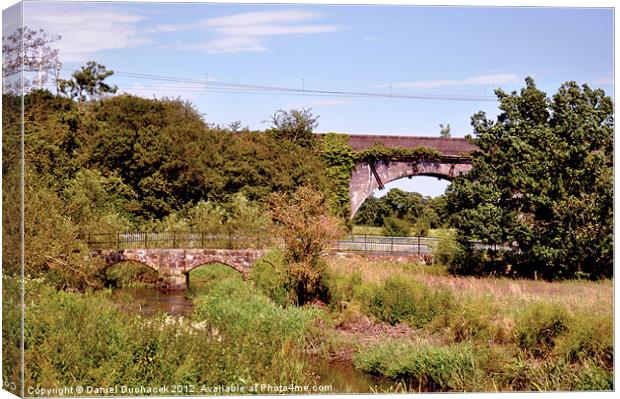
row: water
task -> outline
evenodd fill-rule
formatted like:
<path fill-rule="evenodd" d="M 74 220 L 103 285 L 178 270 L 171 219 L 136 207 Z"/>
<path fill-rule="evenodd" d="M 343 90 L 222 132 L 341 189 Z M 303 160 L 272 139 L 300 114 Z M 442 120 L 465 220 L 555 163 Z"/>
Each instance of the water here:
<path fill-rule="evenodd" d="M 374 376 L 365 373 L 355 368 L 349 363 L 332 363 L 324 359 L 317 359 L 316 363 L 321 384 L 332 385 L 332 393 L 375 393 L 394 392 L 397 383 L 388 379 Z"/>
<path fill-rule="evenodd" d="M 151 316 L 160 313 L 167 313 L 168 315 L 190 317 L 193 309 L 192 299 L 186 297 L 185 292 L 161 292 L 154 288 L 119 288 L 113 290 L 112 300 L 122 307 L 131 311 L 136 311 L 147 316 Z"/>
<path fill-rule="evenodd" d="M 164 313 L 175 316 L 191 317 L 193 308 L 192 299 L 187 297 L 185 292 L 161 292 L 154 288 L 116 288 L 112 294 L 112 300 L 124 309 L 148 316 Z M 372 376 L 354 368 L 351 363 L 331 363 L 327 359 L 317 358 L 310 359 L 320 377 L 320 384 L 332 386 L 332 393 L 354 393 L 391 392 L 395 390 L 396 383 L 383 378 Z"/>

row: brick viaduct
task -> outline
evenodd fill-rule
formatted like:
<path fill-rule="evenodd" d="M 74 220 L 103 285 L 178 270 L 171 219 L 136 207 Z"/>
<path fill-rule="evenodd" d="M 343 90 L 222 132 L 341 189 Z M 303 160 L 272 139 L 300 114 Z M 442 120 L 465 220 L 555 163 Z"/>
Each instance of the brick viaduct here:
<path fill-rule="evenodd" d="M 351 175 L 349 190 L 351 201 L 351 217 L 353 217 L 365 199 L 377 189 L 384 189 L 384 184 L 401 178 L 419 175 L 433 176 L 450 180 L 457 176 L 468 172 L 471 168 L 471 162 L 466 155 L 476 148 L 466 140 L 459 138 L 448 139 L 432 137 L 390 136 L 349 135 L 349 145 L 356 151 L 367 149 L 378 142 L 388 147 L 399 147 L 414 148 L 420 146 L 430 147 L 439 151 L 444 155 L 439 161 L 433 162 L 404 159 L 394 161 L 358 162 Z M 253 249 L 206 249 L 158 248 L 148 249 L 96 250 L 94 254 L 103 258 L 107 266 L 126 261 L 134 261 L 145 265 L 157 271 L 159 276 L 157 287 L 162 290 L 182 290 L 187 288 L 189 283 L 189 272 L 196 267 L 211 263 L 220 263 L 228 265 L 246 276 L 255 261 L 263 255 L 265 251 Z"/>
<path fill-rule="evenodd" d="M 450 180 L 459 175 L 467 173 L 471 168 L 471 161 L 467 155 L 477 148 L 463 138 L 445 138 L 431 137 L 397 136 L 350 135 L 348 144 L 356 151 L 367 149 L 376 143 L 380 143 L 387 147 L 397 147 L 414 148 L 420 146 L 436 149 L 443 154 L 441 160 L 434 162 L 421 162 L 411 159 L 403 159 L 396 161 L 358 162 L 352 173 L 349 186 L 349 193 L 351 200 L 351 219 L 365 200 L 377 189 L 383 189 L 386 183 L 406 177 L 425 175 Z"/>

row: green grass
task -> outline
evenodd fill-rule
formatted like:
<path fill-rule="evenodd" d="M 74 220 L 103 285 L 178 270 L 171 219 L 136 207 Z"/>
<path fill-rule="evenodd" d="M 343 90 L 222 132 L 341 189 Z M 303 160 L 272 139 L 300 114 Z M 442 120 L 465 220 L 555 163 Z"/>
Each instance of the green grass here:
<path fill-rule="evenodd" d="M 191 319 L 166 316 L 144 317 L 123 311 L 108 298 L 109 290 L 81 293 L 56 291 L 43 280 L 26 280 L 26 386 L 50 388 L 60 386 L 168 385 L 187 384 L 216 386 L 237 384 L 248 385 L 256 383 L 314 385 L 318 380 L 306 355 L 320 347 L 322 330 L 316 327 L 323 316 L 321 311 L 311 308 L 281 308 L 250 284 L 219 267 L 196 270 L 195 279 L 205 284 L 202 291 L 196 293 L 196 312 Z M 15 335 L 3 348 L 8 355 L 20 343 Z"/>
<path fill-rule="evenodd" d="M 477 377 L 476 358 L 471 346 L 462 344 L 449 346 L 436 346 L 424 343 L 414 343 L 394 341 L 389 341 L 360 349 L 354 359 L 354 365 L 368 373 L 385 376 L 395 380 L 401 381 L 408 387 L 423 391 L 466 391 L 475 386 L 474 382 Z"/>
<path fill-rule="evenodd" d="M 333 258 L 328 263 L 328 286 L 333 297 L 340 305 L 330 307 L 334 320 L 352 322 L 362 313 L 378 322 L 393 324 L 404 322 L 415 329 L 413 335 L 396 340 L 389 337 L 374 339 L 381 344 L 368 345 L 363 333 L 338 342 L 357 348 L 354 363 L 359 369 L 393 379 L 402 390 L 479 391 L 508 391 L 613 390 L 613 315 L 611 303 L 613 283 L 577 281 L 553 282 L 483 278 L 460 278 L 447 275 L 445 269 L 428 269 L 425 265 L 392 264 L 355 258 L 351 259 Z M 466 354 L 465 360 L 456 353 Z M 467 367 L 475 363 L 474 371 Z"/>

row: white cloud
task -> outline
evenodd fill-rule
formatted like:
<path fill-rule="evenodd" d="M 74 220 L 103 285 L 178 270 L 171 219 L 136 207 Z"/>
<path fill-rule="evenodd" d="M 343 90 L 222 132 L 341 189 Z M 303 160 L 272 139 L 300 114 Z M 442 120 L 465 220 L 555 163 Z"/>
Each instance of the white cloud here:
<path fill-rule="evenodd" d="M 334 32 L 341 29 L 337 26 L 331 25 L 250 25 L 244 26 L 219 28 L 215 31 L 227 35 L 256 36 L 288 35 L 291 34 L 308 34 Z"/>
<path fill-rule="evenodd" d="M 187 50 L 205 50 L 212 53 L 225 53 L 248 52 L 261 52 L 267 50 L 260 42 L 258 38 L 249 36 L 225 36 L 203 43 L 199 43 L 182 45 L 181 48 Z"/>
<path fill-rule="evenodd" d="M 368 36 L 364 38 L 364 41 L 371 42 L 378 42 L 381 40 L 378 37 L 374 36 Z"/>
<path fill-rule="evenodd" d="M 242 13 L 208 19 L 202 21 L 202 25 L 206 26 L 233 27 L 237 27 L 249 25 L 253 25 L 275 23 L 289 23 L 303 21 L 316 18 L 322 16 L 319 13 L 301 10 L 272 10 L 274 11 L 252 12 Z"/>
<path fill-rule="evenodd" d="M 394 88 L 423 89 L 442 87 L 473 86 L 494 86 L 502 84 L 511 83 L 515 82 L 519 80 L 519 75 L 511 73 L 502 73 L 500 74 L 493 74 L 479 75 L 459 80 L 428 80 L 416 81 L 394 82 L 391 86 Z M 381 87 L 387 87 L 390 85 L 384 85 Z"/>
<path fill-rule="evenodd" d="M 257 12 L 247 12 L 201 20 L 197 26 L 218 34 L 219 36 L 203 43 L 185 44 L 181 48 L 190 49 L 202 49 L 214 53 L 262 52 L 268 49 L 261 38 L 280 35 L 300 35 L 328 33 L 342 30 L 340 26 L 321 24 L 307 24 L 308 20 L 319 18 L 323 14 L 308 11 L 292 10 L 277 10 Z"/>
<path fill-rule="evenodd" d="M 145 18 L 141 16 L 124 11 L 78 6 L 80 7 L 42 7 L 30 2 L 24 24 L 34 29 L 41 28 L 51 34 L 60 34 L 63 38 L 55 44 L 60 51 L 59 55 L 62 62 L 85 61 L 93 57 L 94 53 L 103 50 L 134 47 L 149 42 L 142 34 L 135 24 Z"/>
<path fill-rule="evenodd" d="M 195 25 L 189 24 L 158 24 L 154 27 L 146 30 L 147 32 L 151 33 L 166 32 L 164 33 L 174 32 L 178 31 L 191 29 L 195 27 Z"/>

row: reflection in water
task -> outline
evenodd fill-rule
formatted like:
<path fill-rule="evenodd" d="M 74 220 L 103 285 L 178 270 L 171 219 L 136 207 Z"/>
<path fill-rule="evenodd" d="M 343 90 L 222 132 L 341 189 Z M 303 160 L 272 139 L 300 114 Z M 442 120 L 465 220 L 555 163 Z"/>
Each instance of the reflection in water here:
<path fill-rule="evenodd" d="M 354 368 L 352 364 L 348 363 L 332 363 L 324 359 L 317 359 L 318 373 L 322 384 L 332 385 L 332 393 L 372 393 L 395 392 L 397 383 L 388 379 L 374 376 L 367 374 L 360 370 Z"/>
<path fill-rule="evenodd" d="M 154 288 L 119 288 L 113 290 L 112 296 L 112 300 L 124 308 L 135 311 L 145 315 L 154 315 L 158 313 L 166 313 L 175 316 L 191 316 L 193 306 L 192 300 L 186 297 L 184 292 L 161 292 Z"/>

